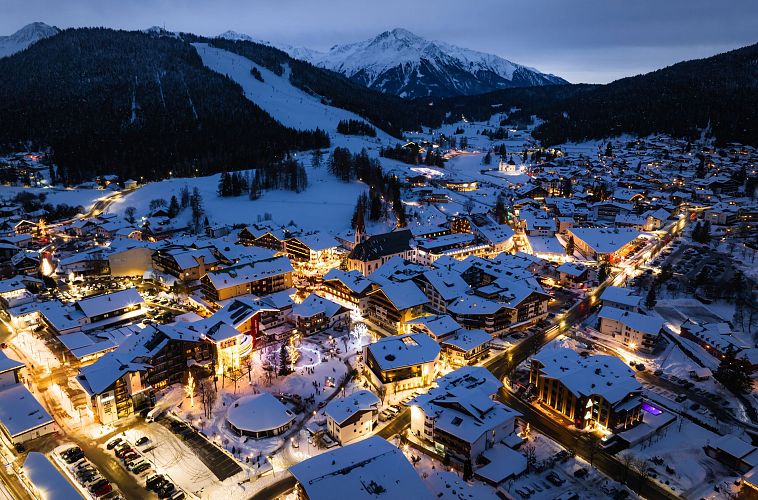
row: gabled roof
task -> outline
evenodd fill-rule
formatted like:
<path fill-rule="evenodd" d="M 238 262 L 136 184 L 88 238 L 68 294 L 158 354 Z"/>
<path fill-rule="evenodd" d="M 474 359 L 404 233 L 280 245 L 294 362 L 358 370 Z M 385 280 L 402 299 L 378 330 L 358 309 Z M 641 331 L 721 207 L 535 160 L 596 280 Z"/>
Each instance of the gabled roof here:
<path fill-rule="evenodd" d="M 142 297 L 135 288 L 130 288 L 116 292 L 95 296 L 83 299 L 76 302 L 77 307 L 88 317 L 98 316 L 113 311 L 137 304 L 144 304 Z"/>
<path fill-rule="evenodd" d="M 428 299 L 413 281 L 406 281 L 404 282 L 390 282 L 385 284 L 379 289 L 371 293 L 377 293 L 381 290 L 399 312 L 400 311 L 428 303 Z"/>
<path fill-rule="evenodd" d="M 325 500 L 338 498 L 348 500 L 368 500 L 404 498 L 411 498 L 415 500 L 433 500 L 433 496 L 423 483 L 414 469 L 400 450 L 379 436 L 373 436 L 364 440 L 320 454 L 290 467 L 289 470 L 305 491 L 310 500 Z"/>
<path fill-rule="evenodd" d="M 341 424 L 358 412 L 366 411 L 378 408 L 380 401 L 378 397 L 370 391 L 365 390 L 361 390 L 343 398 L 335 398 L 325 407 L 324 412 L 327 416 L 332 418 L 337 424 Z"/>
<path fill-rule="evenodd" d="M 350 253 L 348 259 L 366 262 L 376 260 L 385 257 L 403 253 L 411 248 L 410 243 L 413 238 L 411 231 L 406 229 L 372 236 L 365 241 L 358 244 Z"/>

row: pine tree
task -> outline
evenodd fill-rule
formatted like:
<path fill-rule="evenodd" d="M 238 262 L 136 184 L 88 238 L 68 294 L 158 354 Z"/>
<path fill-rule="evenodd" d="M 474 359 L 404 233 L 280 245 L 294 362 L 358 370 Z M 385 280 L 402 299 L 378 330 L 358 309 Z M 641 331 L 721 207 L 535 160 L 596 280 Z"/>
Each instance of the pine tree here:
<path fill-rule="evenodd" d="M 500 224 L 505 224 L 507 221 L 507 211 L 503 197 L 499 195 L 496 201 L 495 210 L 495 215 L 496 221 Z"/>
<path fill-rule="evenodd" d="M 169 218 L 173 218 L 177 216 L 180 210 L 179 203 L 177 197 L 174 195 L 172 195 L 169 205 L 168 210 L 168 216 Z"/>
<path fill-rule="evenodd" d="M 701 242 L 705 244 L 709 243 L 711 239 L 710 231 L 711 229 L 711 223 L 707 219 L 703 225 L 701 236 Z"/>
<path fill-rule="evenodd" d="M 609 277 L 610 273 L 610 266 L 607 262 L 603 262 L 600 266 L 598 272 L 598 280 L 601 284 L 603 282 Z"/>
<path fill-rule="evenodd" d="M 485 165 L 490 165 L 492 161 L 491 151 L 488 151 L 481 162 Z"/>
<path fill-rule="evenodd" d="M 279 356 L 279 375 L 286 375 L 290 373 L 290 362 L 291 364 L 290 356 L 286 344 L 283 343 L 281 346 Z"/>
<path fill-rule="evenodd" d="M 180 194 L 180 205 L 182 209 L 184 209 L 188 207 L 190 203 L 190 194 L 189 189 L 186 185 L 181 189 Z"/>
<path fill-rule="evenodd" d="M 739 394 L 745 394 L 751 391 L 752 385 L 752 380 L 750 376 L 750 363 L 745 359 L 737 358 L 738 353 L 731 344 L 723 355 L 718 368 L 714 376 L 718 380 L 734 393 Z"/>
<path fill-rule="evenodd" d="M 692 230 L 692 241 L 694 241 L 698 243 L 702 243 L 703 233 L 703 225 L 698 221 L 694 228 Z"/>
<path fill-rule="evenodd" d="M 650 286 L 645 300 L 645 304 L 648 309 L 652 309 L 656 305 L 657 301 L 655 289 L 655 286 Z"/>
<path fill-rule="evenodd" d="M 571 256 L 573 256 L 575 251 L 575 244 L 574 237 L 570 236 L 568 240 L 566 245 L 565 250 L 566 255 Z"/>
<path fill-rule="evenodd" d="M 199 231 L 201 218 L 204 212 L 202 198 L 199 191 L 197 187 L 194 187 L 192 193 L 190 197 L 190 204 L 192 216 L 192 221 L 193 229 L 196 233 Z"/>
<path fill-rule="evenodd" d="M 613 147 L 611 143 L 609 142 L 608 142 L 606 147 L 605 154 L 606 157 L 613 157 Z"/>
<path fill-rule="evenodd" d="M 256 169 L 252 180 L 249 187 L 249 200 L 255 200 L 260 198 L 261 192 L 261 183 L 260 179 L 259 170 Z"/>
<path fill-rule="evenodd" d="M 311 161 L 311 166 L 315 168 L 317 168 L 321 167 L 322 163 L 322 153 L 320 149 L 315 149 L 312 154 Z"/>

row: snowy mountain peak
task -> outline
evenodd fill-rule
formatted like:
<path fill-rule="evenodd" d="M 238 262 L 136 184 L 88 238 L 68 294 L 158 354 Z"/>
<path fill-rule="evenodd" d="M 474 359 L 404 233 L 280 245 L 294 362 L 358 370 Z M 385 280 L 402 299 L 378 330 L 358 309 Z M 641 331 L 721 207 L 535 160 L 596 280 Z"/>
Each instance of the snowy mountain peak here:
<path fill-rule="evenodd" d="M 495 55 L 475 51 L 440 42 L 427 40 L 403 28 L 395 28 L 364 41 L 342 45 L 335 45 L 326 53 L 288 47 L 279 47 L 294 57 L 306 60 L 316 65 L 339 72 L 356 82 L 373 89 L 406 97 L 466 95 L 481 93 L 509 87 L 561 84 L 568 82 L 556 76 L 542 73 L 535 69 L 517 64 Z"/>
<path fill-rule="evenodd" d="M 60 31 L 57 27 L 51 26 L 41 22 L 34 22 L 23 27 L 13 34 L 6 36 L 0 36 L 0 58 L 7 57 L 25 49 L 40 40 L 55 35 Z"/>
<path fill-rule="evenodd" d="M 271 43 L 267 41 L 258 39 L 251 36 L 247 34 L 241 33 L 235 31 L 229 30 L 217 35 L 217 38 L 232 40 L 244 41 L 248 41 L 265 45 L 271 45 Z"/>

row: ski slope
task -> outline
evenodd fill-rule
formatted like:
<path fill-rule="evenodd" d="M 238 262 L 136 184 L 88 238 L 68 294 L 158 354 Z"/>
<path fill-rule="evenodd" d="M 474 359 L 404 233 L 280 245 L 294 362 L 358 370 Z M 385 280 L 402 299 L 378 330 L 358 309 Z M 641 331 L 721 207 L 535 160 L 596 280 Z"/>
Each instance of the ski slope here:
<path fill-rule="evenodd" d="M 243 89 L 245 96 L 284 125 L 301 130 L 312 130 L 318 127 L 328 133 L 334 139 L 338 122 L 349 119 L 365 121 L 362 117 L 349 111 L 323 104 L 317 97 L 311 95 L 292 85 L 289 80 L 290 68 L 285 66 L 283 75 L 280 76 L 242 56 L 201 43 L 193 44 L 205 65 L 209 68 L 221 74 L 226 75 L 239 84 Z M 339 142 L 371 144 L 377 145 L 380 141 L 391 143 L 398 142 L 383 132 L 377 129 L 377 138 L 369 138 L 354 136 L 342 136 Z M 264 81 L 260 83 L 250 72 L 254 66 L 259 70 Z"/>

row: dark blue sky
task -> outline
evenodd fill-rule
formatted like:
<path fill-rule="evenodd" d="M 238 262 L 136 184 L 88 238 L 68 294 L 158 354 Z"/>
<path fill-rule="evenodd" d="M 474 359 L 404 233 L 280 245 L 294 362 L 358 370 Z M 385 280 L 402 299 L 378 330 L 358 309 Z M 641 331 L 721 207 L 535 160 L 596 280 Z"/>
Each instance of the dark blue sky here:
<path fill-rule="evenodd" d="M 104 26 L 127 29 L 140 29 L 155 25 L 165 25 L 167 29 L 213 35 L 229 30 L 239 31 L 274 43 L 325 49 L 334 44 L 361 40 L 393 27 L 403 27 L 425 37 L 495 54 L 563 77 L 573 82 L 603 82 L 660 68 L 682 60 L 702 57 L 758 42 L 758 1 L 754 0 L 445 0 L 426 1 L 370 0 L 216 0 L 0 0 L 0 34 L 10 34 L 29 22 L 41 21 L 61 27 L 86 26 Z"/>

